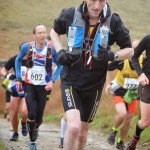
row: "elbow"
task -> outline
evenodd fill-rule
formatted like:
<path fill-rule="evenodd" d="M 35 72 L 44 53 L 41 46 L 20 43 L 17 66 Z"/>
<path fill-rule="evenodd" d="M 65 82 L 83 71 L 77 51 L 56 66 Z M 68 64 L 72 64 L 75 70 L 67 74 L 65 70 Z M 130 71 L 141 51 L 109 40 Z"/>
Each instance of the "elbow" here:
<path fill-rule="evenodd" d="M 54 29 L 51 29 L 50 33 L 50 37 L 53 37 L 51 36 L 55 33 Z"/>
<path fill-rule="evenodd" d="M 8 72 L 4 67 L 0 70 L 0 74 L 3 76 L 5 76 Z"/>

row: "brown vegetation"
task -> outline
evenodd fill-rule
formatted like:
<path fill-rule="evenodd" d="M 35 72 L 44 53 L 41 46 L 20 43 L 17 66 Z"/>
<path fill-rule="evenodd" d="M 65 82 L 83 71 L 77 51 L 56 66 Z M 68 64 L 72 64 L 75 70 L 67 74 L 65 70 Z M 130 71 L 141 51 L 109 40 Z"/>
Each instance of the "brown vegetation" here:
<path fill-rule="evenodd" d="M 45 115 L 50 115 L 63 113 L 62 101 L 61 100 L 60 85 L 60 80 L 57 80 L 56 84 L 54 84 L 54 87 L 49 100 L 47 102 L 45 111 Z M 3 112 L 5 107 L 5 91 L 0 85 L 0 112 Z"/>

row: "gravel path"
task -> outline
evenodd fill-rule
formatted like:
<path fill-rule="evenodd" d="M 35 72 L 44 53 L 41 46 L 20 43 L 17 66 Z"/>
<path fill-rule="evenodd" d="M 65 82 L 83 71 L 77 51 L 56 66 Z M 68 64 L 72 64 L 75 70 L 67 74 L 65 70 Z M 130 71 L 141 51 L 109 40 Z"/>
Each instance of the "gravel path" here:
<path fill-rule="evenodd" d="M 52 124 L 44 124 L 40 126 L 39 135 L 38 139 L 37 140 L 37 146 L 38 150 L 60 150 L 62 149 L 58 148 L 60 135 L 60 130 L 56 125 Z M 29 144 L 29 139 L 28 135 L 25 137 L 22 136 L 20 128 L 21 128 L 19 125 L 19 141 L 17 142 L 10 142 L 9 139 L 10 138 L 12 134 L 11 127 L 10 123 L 3 119 L 0 119 L 0 141 L 1 139 L 9 150 L 28 150 Z M 110 146 L 107 142 L 107 138 L 102 135 L 103 134 L 98 134 L 97 132 L 89 131 L 88 139 L 85 150 L 116 150 L 115 146 Z M 139 148 L 138 150 L 146 150 L 146 146 L 144 149 Z"/>

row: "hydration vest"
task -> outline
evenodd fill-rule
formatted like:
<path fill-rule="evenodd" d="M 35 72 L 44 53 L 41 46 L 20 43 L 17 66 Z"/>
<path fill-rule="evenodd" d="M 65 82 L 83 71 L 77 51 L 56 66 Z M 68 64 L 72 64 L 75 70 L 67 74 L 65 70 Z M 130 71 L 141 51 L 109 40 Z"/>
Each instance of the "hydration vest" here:
<path fill-rule="evenodd" d="M 52 42 L 48 42 L 47 45 L 46 61 L 45 67 L 47 72 L 50 72 L 52 68 Z M 34 61 L 34 56 L 35 42 L 30 42 L 29 49 L 28 47 L 27 59 L 27 63 L 26 61 L 27 68 L 32 68 Z"/>
<path fill-rule="evenodd" d="M 29 46 L 29 47 L 27 55 L 27 69 L 25 75 L 24 82 L 29 83 L 35 85 L 46 85 L 49 80 L 51 75 L 52 65 L 52 44 L 51 42 L 47 43 L 47 45 L 41 51 L 37 51 L 35 47 L 35 42 L 31 42 Z"/>
<path fill-rule="evenodd" d="M 79 54 L 81 51 L 83 47 L 83 43 L 85 40 L 85 36 L 84 38 L 85 32 L 85 21 L 83 19 L 81 14 L 79 10 L 79 7 L 77 7 L 76 9 L 75 7 L 75 12 L 73 22 L 69 28 L 68 32 L 67 43 L 67 50 L 71 53 Z M 93 42 L 92 46 L 92 50 L 95 49 L 93 50 L 97 50 L 99 49 L 98 45 L 100 44 L 100 27 L 104 26 L 103 25 L 108 27 L 109 31 L 110 29 L 110 24 L 111 18 L 113 13 L 111 13 L 111 14 L 107 19 L 106 17 L 106 21 L 102 23 L 99 20 L 99 25 L 96 32 Z M 88 39 L 91 40 L 93 39 Z"/>

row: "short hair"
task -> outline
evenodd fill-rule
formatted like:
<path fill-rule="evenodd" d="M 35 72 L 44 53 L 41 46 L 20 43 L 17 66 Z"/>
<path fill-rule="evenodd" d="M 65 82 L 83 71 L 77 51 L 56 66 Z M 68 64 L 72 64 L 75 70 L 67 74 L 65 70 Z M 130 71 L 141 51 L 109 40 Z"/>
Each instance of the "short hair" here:
<path fill-rule="evenodd" d="M 38 24 L 36 25 L 35 25 L 32 31 L 33 34 L 36 34 L 36 27 L 43 24 Z"/>

